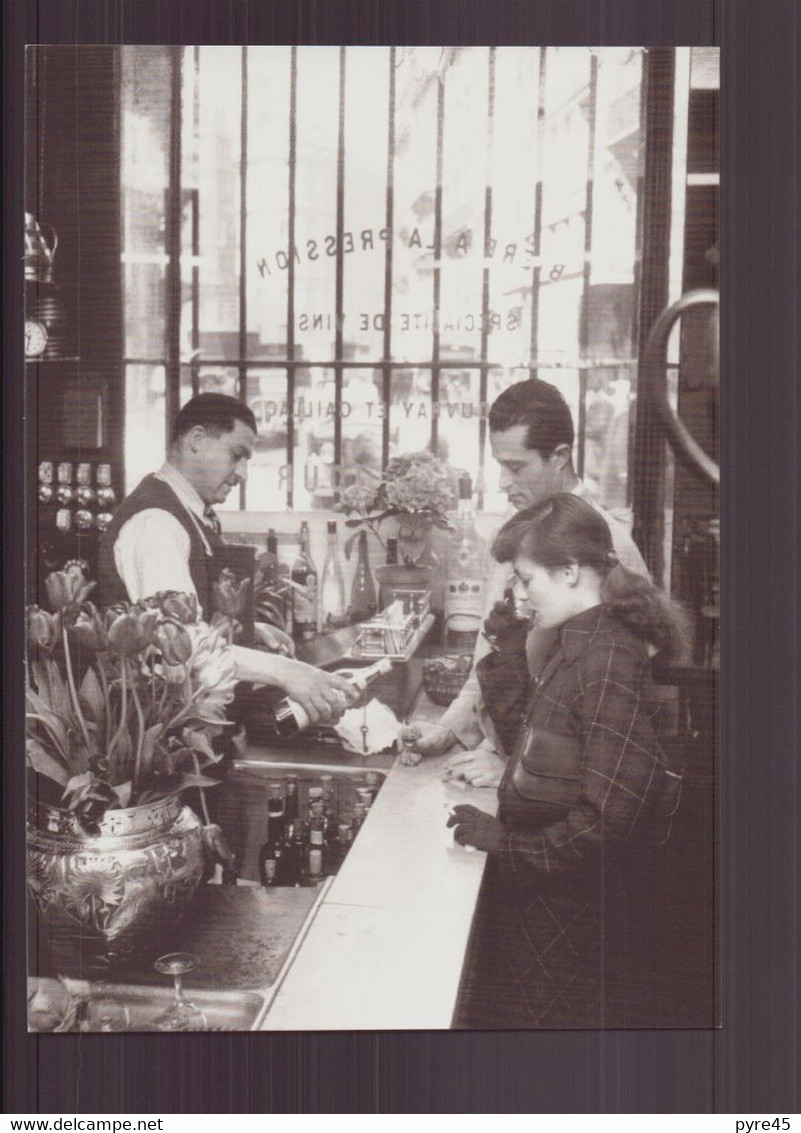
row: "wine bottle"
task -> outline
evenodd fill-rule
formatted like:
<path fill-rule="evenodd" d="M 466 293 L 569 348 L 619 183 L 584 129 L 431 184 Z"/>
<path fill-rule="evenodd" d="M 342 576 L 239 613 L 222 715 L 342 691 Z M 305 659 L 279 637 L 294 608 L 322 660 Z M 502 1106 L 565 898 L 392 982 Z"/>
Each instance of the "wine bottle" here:
<path fill-rule="evenodd" d="M 298 782 L 296 776 L 289 776 L 286 781 L 285 788 L 285 797 L 284 816 L 286 822 L 295 821 L 299 816 Z"/>
<path fill-rule="evenodd" d="M 310 720 L 302 706 L 289 697 L 284 697 L 271 707 L 271 726 L 280 738 L 289 738 L 309 726 Z M 392 670 L 392 661 L 388 658 L 382 658 L 372 665 L 353 670 L 343 670 L 352 686 L 361 692 L 377 677 Z"/>
<path fill-rule="evenodd" d="M 283 580 L 282 584 L 285 588 L 280 600 L 280 612 L 284 623 L 283 628 L 289 635 L 293 633 L 292 623 L 293 605 L 291 596 L 292 590 L 287 581 L 290 571 L 288 564 L 280 562 L 278 551 L 278 536 L 274 529 L 270 528 L 267 533 L 266 546 L 267 551 L 274 559 L 278 576 Z"/>
<path fill-rule="evenodd" d="M 293 583 L 293 635 L 297 641 L 307 641 L 318 633 L 317 608 L 318 592 L 316 568 L 311 557 L 309 528 L 307 521 L 302 521 L 300 531 L 300 549 L 291 567 L 291 579 Z"/>
<path fill-rule="evenodd" d="M 366 531 L 360 531 L 358 539 L 358 558 L 351 591 L 350 617 L 353 622 L 368 620 L 376 613 L 378 606 L 378 600 L 375 583 L 370 569 L 367 536 Z"/>
<path fill-rule="evenodd" d="M 475 513 L 472 502 L 472 488 L 469 475 L 462 475 L 459 479 L 459 505 L 447 558 L 445 597 L 445 632 L 459 634 L 459 648 L 467 649 L 475 643 L 485 612 L 485 542 L 476 530 Z"/>
<path fill-rule="evenodd" d="M 322 630 L 330 630 L 343 626 L 346 619 L 346 603 L 344 578 L 339 551 L 336 521 L 330 521 L 327 525 L 327 549 L 320 583 L 320 625 Z"/>
<path fill-rule="evenodd" d="M 304 870 L 305 840 L 301 822 L 297 821 L 288 825 L 283 845 L 283 855 L 284 871 L 283 884 L 287 886 L 295 886 L 300 883 Z"/>

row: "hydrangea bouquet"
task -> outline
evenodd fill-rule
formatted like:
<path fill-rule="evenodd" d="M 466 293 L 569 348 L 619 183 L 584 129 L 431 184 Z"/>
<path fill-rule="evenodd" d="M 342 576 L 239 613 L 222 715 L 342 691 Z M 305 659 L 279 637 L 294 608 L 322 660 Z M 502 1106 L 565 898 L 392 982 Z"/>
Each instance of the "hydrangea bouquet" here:
<path fill-rule="evenodd" d="M 45 579 L 50 612 L 35 605 L 27 609 L 26 751 L 28 767 L 40 777 L 38 788 L 61 806 L 75 812 L 88 833 L 94 833 L 107 809 L 131 807 L 176 794 L 187 788 L 216 785 L 203 771 L 220 759 L 211 742 L 226 727 L 225 706 L 233 699 L 236 677 L 228 619 L 218 618 L 214 627 L 199 621 L 196 598 L 175 592 L 160 593 L 148 601 L 99 609 L 87 599 L 93 588 L 80 563 L 74 562 Z"/>
<path fill-rule="evenodd" d="M 419 566 L 429 549 L 429 534 L 433 526 L 449 530 L 451 526 L 445 512 L 455 505 L 455 497 L 450 472 L 446 465 L 431 453 L 424 451 L 391 458 L 377 486 L 357 484 L 342 488 L 336 509 L 350 516 L 357 512 L 357 517 L 346 520 L 346 526 L 358 528 L 365 527 L 385 546 L 379 530 L 382 521 L 397 516 L 400 548 L 405 566 Z"/>

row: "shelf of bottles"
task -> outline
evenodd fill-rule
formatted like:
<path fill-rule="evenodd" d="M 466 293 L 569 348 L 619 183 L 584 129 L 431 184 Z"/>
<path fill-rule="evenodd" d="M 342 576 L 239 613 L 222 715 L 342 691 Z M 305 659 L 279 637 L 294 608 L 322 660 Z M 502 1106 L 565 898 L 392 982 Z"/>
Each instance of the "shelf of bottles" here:
<path fill-rule="evenodd" d="M 274 778 L 251 784 L 263 800 L 266 789 L 266 806 L 262 801 L 255 813 L 257 829 L 243 832 L 240 813 L 238 822 L 232 809 L 230 816 L 223 796 L 220 819 L 234 854 L 235 868 L 226 870 L 226 881 L 258 882 L 265 888 L 307 886 L 316 886 L 339 871 L 372 806 L 383 780 L 379 772 L 367 771 L 358 776 L 329 773 L 312 774 L 307 771 L 296 774 L 277 773 Z"/>

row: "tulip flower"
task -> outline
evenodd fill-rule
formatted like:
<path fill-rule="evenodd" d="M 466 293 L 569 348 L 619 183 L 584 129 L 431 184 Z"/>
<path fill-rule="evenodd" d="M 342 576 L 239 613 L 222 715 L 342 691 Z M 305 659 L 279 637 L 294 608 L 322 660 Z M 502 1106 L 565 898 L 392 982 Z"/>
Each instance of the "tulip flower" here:
<path fill-rule="evenodd" d="M 185 625 L 194 624 L 198 619 L 198 604 L 196 595 L 175 591 L 164 591 L 155 595 L 155 600 L 159 608 L 165 617 Z"/>
<path fill-rule="evenodd" d="M 43 610 L 36 604 L 27 609 L 27 635 L 29 644 L 45 650 L 49 652 L 54 648 L 59 638 L 60 626 L 60 619 L 58 614 L 51 614 Z"/>
<path fill-rule="evenodd" d="M 52 572 L 46 577 L 45 582 L 49 604 L 54 611 L 59 612 L 67 606 L 74 604 L 79 605 L 83 603 L 96 584 L 92 582 L 88 582 L 82 568 L 76 563 L 69 563 L 68 569 Z"/>
<path fill-rule="evenodd" d="M 118 616 L 111 624 L 108 630 L 109 649 L 120 656 L 131 655 L 144 651 L 153 641 L 159 613 L 151 610 L 131 611 Z"/>
<path fill-rule="evenodd" d="M 69 624 L 69 629 L 72 636 L 81 646 L 99 651 L 104 651 L 108 649 L 108 637 L 104 620 L 95 606 L 91 603 L 87 602 L 80 608 L 75 617 Z"/>
<path fill-rule="evenodd" d="M 163 656 L 165 663 L 171 666 L 184 665 L 191 657 L 193 648 L 191 639 L 183 625 L 172 621 L 166 621 L 157 626 L 155 633 L 155 641 Z"/>

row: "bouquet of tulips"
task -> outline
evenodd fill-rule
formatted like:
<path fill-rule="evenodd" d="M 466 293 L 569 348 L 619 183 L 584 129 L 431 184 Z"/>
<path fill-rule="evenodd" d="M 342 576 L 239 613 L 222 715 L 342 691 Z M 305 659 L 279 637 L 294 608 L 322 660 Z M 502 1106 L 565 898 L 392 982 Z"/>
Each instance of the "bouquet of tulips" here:
<path fill-rule="evenodd" d="M 45 579 L 50 611 L 34 605 L 27 609 L 26 749 L 28 766 L 60 790 L 59 804 L 75 812 L 86 830 L 93 833 L 106 810 L 151 802 L 190 788 L 216 785 L 203 771 L 220 760 L 211 743 L 228 725 L 224 708 L 233 699 L 236 680 L 231 627 L 223 616 L 212 626 L 199 622 L 196 597 L 169 591 L 142 602 L 125 603 L 99 609 L 88 599 L 95 584 L 88 581 L 83 565 L 74 561 Z"/>

